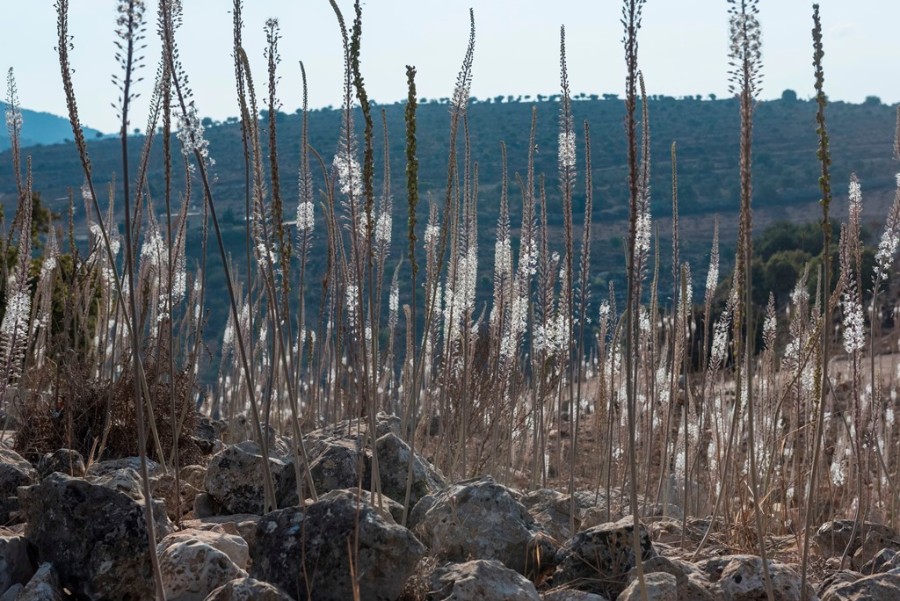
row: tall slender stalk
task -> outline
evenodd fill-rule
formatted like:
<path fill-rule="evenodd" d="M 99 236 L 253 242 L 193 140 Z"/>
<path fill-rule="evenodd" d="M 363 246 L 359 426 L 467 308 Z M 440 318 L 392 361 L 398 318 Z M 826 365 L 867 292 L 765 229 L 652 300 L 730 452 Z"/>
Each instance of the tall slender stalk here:
<path fill-rule="evenodd" d="M 813 518 L 813 501 L 817 498 L 820 454 L 823 436 L 825 405 L 829 388 L 830 330 L 832 308 L 829 296 L 831 292 L 831 225 L 829 211 L 831 202 L 830 167 L 831 162 L 825 116 L 827 100 L 824 90 L 824 73 L 822 62 L 824 54 L 821 22 L 818 4 L 813 4 L 813 59 L 817 108 L 816 119 L 819 144 L 817 153 L 821 166 L 819 182 L 821 193 L 823 243 L 822 258 L 823 281 L 822 292 L 822 314 L 823 326 L 821 336 L 821 353 L 819 390 L 820 396 L 817 400 L 815 429 L 810 470 L 808 478 L 801 566 L 801 601 L 806 601 L 809 560 L 809 547 Z"/>
<path fill-rule="evenodd" d="M 623 8 L 623 18 L 626 67 L 627 68 L 625 105 L 626 111 L 625 125 L 628 144 L 629 194 L 629 227 L 627 261 L 628 284 L 627 293 L 625 346 L 626 362 L 626 391 L 630 501 L 633 524 L 632 541 L 642 601 L 649 601 L 645 580 L 641 547 L 637 482 L 636 430 L 637 426 L 636 408 L 638 363 L 637 354 L 640 328 L 639 323 L 640 298 L 639 293 L 641 275 L 638 270 L 640 255 L 644 252 L 639 241 L 640 197 L 640 184 L 635 113 L 637 100 L 638 50 L 637 34 L 641 24 L 641 16 L 644 0 L 625 0 Z"/>

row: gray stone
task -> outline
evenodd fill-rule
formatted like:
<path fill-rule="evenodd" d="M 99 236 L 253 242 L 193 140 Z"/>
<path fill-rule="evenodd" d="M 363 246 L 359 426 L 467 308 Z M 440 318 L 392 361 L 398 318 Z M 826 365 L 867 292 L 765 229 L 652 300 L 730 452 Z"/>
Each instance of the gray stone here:
<path fill-rule="evenodd" d="M 239 535 L 226 532 L 224 526 L 213 529 L 202 530 L 189 528 L 167 535 L 157 545 L 157 555 L 161 556 L 168 547 L 180 543 L 202 543 L 214 548 L 223 553 L 240 569 L 246 569 L 249 565 L 249 547 L 246 541 Z"/>
<path fill-rule="evenodd" d="M 436 558 L 461 563 L 473 559 L 497 559 L 507 567 L 535 580 L 552 567 L 555 548 L 548 537 L 528 513 L 523 505 L 515 500 L 509 490 L 488 477 L 459 482 L 434 495 L 424 497 L 413 510 L 409 522 L 414 532 Z"/>
<path fill-rule="evenodd" d="M 310 465 L 310 473 L 318 495 L 329 491 L 352 488 L 360 486 L 364 489 L 371 489 L 371 476 L 370 472 L 371 462 L 370 452 L 361 448 L 360 441 L 352 439 L 329 439 L 317 441 L 312 445 L 309 453 Z"/>
<path fill-rule="evenodd" d="M 92 463 L 88 468 L 84 477 L 92 478 L 101 477 L 125 468 L 130 468 L 140 475 L 141 471 L 141 464 L 139 456 L 118 459 L 108 460 Z M 146 460 L 148 475 L 152 477 L 163 473 L 163 467 L 158 463 L 150 459 Z"/>
<path fill-rule="evenodd" d="M 38 484 L 19 490 L 20 501 L 27 518 L 25 536 L 35 548 L 39 562 L 51 562 L 58 572 L 60 582 L 76 594 L 87 598 L 148 599 L 154 595 L 147 531 L 145 521 L 145 501 L 115 488 L 54 472 Z M 161 503 L 152 503 L 155 518 L 157 540 L 171 531 Z"/>
<path fill-rule="evenodd" d="M 45 477 L 54 472 L 60 472 L 75 477 L 83 477 L 86 471 L 85 464 L 82 456 L 78 451 L 70 449 L 58 449 L 52 453 L 48 453 L 41 457 L 37 467 L 40 478 Z"/>
<path fill-rule="evenodd" d="M 0 447 L 0 525 L 15 523 L 19 521 L 18 513 L 20 506 L 17 495 L 18 486 L 28 486 L 38 480 L 38 473 L 30 463 L 13 450 Z"/>
<path fill-rule="evenodd" d="M 541 594 L 542 601 L 608 601 L 606 597 L 601 596 L 601 595 L 567 587 L 564 586 L 552 589 Z"/>
<path fill-rule="evenodd" d="M 677 581 L 676 577 L 666 572 L 653 572 L 644 575 L 644 582 L 647 594 L 647 601 L 679 601 Z M 617 601 L 640 601 L 643 597 L 639 580 L 636 579 L 629 584 L 622 593 L 618 596 Z"/>
<path fill-rule="evenodd" d="M 554 584 L 567 584 L 579 589 L 598 594 L 614 599 L 625 589 L 628 572 L 636 565 L 636 555 L 633 543 L 634 521 L 630 518 L 624 518 L 618 521 L 599 525 L 580 532 L 566 542 L 556 555 L 557 567 L 553 577 Z M 647 560 L 656 555 L 645 526 L 639 524 L 640 555 L 643 560 Z"/>
<path fill-rule="evenodd" d="M 427 601 L 476 601 L 493 600 L 516 601 L 539 601 L 540 599 L 533 583 L 517 572 L 506 567 L 498 560 L 474 560 L 464 563 L 453 563 L 436 568 L 430 576 L 431 585 L 430 590 L 426 597 Z"/>
<path fill-rule="evenodd" d="M 152 494 L 155 498 L 161 499 L 165 505 L 168 517 L 174 521 L 183 516 L 193 509 L 196 497 L 202 492 L 190 483 L 179 479 L 177 492 L 174 474 L 170 472 L 159 476 L 153 479 L 151 484 Z"/>
<path fill-rule="evenodd" d="M 376 440 L 376 450 L 382 493 L 402 504 L 405 500 L 410 461 L 414 463 L 409 507 L 413 507 L 423 497 L 446 488 L 447 484 L 442 474 L 433 466 L 418 455 L 412 453 L 409 445 L 393 432 L 389 432 Z"/>
<path fill-rule="evenodd" d="M 168 601 L 202 601 L 215 589 L 234 579 L 246 577 L 247 573 L 233 562 L 226 553 L 196 537 L 191 537 L 167 542 L 158 552 L 159 561 L 165 597 Z"/>
<path fill-rule="evenodd" d="M 306 600 L 308 590 L 314 591 L 314 598 L 320 601 L 343 601 L 353 598 L 350 555 L 356 541 L 359 546 L 355 566 L 361 601 L 372 601 L 397 598 L 425 552 L 423 545 L 405 528 L 388 522 L 372 507 L 347 491 L 335 491 L 332 496 L 304 507 L 290 507 L 264 515 L 257 526 L 256 543 L 251 550 L 252 563 L 250 576 L 274 584 L 297 599 Z"/>
<path fill-rule="evenodd" d="M 223 509 L 227 513 L 248 513 L 263 514 L 265 504 L 263 460 L 262 453 L 257 442 L 245 441 L 226 448 L 213 456 L 207 468 L 204 485 L 206 491 Z M 275 489 L 275 501 L 279 507 L 294 505 L 298 502 L 294 467 L 290 459 L 270 452 L 268 461 Z"/>
<path fill-rule="evenodd" d="M 62 601 L 70 596 L 65 594 L 56 570 L 52 564 L 44 563 L 38 569 L 32 578 L 22 589 L 15 598 L 18 601 Z"/>
<path fill-rule="evenodd" d="M 718 590 L 703 577 L 701 572 L 692 564 L 680 559 L 672 559 L 658 555 L 644 561 L 643 566 L 645 577 L 654 574 L 668 574 L 674 578 L 676 586 L 674 601 L 711 601 L 715 598 L 711 590 Z M 637 569 L 633 568 L 628 575 L 629 589 L 633 587 L 638 580 Z M 668 588 L 664 585 L 660 585 L 656 594 L 665 595 Z"/>
<path fill-rule="evenodd" d="M 840 582 L 829 587 L 821 597 L 821 601 L 895 601 L 900 600 L 900 573 L 892 571 L 860 578 L 853 582 Z"/>
<path fill-rule="evenodd" d="M 575 531 L 572 530 L 572 496 L 549 489 L 542 489 L 530 492 L 523 496 L 522 501 L 529 513 L 540 526 L 555 540 L 561 543 L 570 538 L 580 529 L 582 522 L 581 516 L 583 512 L 577 494 L 575 500 Z"/>
<path fill-rule="evenodd" d="M 0 593 L 4 592 L 16 583 L 26 584 L 35 572 L 35 568 L 29 556 L 27 540 L 22 536 L 0 536 Z"/>
<path fill-rule="evenodd" d="M 253 578 L 246 577 L 233 580 L 214 590 L 206 597 L 205 601 L 292 601 L 292 598 L 273 585 Z"/>
<path fill-rule="evenodd" d="M 863 522 L 856 530 L 851 544 L 851 534 L 853 530 L 854 520 L 848 519 L 840 519 L 823 523 L 813 536 L 812 542 L 818 549 L 821 555 L 826 558 L 842 556 L 849 543 L 849 551 L 848 556 L 852 557 L 862 545 L 869 533 L 874 533 L 886 540 L 896 538 L 897 534 L 889 527 L 871 522 Z M 886 545 L 871 550 L 873 554 Z M 860 566 L 871 558 L 871 556 L 861 562 Z"/>
<path fill-rule="evenodd" d="M 726 600 L 744 601 L 766 598 L 765 582 L 761 557 L 751 555 L 731 555 L 701 561 L 696 565 L 722 593 Z M 776 601 L 798 601 L 801 597 L 801 577 L 794 569 L 782 563 L 770 560 L 767 565 Z M 807 599 L 815 598 L 815 590 L 807 583 Z"/>

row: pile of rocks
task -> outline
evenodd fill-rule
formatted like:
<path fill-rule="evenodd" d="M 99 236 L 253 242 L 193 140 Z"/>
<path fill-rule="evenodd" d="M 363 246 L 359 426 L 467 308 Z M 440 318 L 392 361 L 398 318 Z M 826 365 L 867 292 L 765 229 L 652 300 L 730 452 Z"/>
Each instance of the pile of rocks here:
<path fill-rule="evenodd" d="M 182 467 L 177 494 L 174 476 L 150 461 L 152 499 L 145 498 L 135 457 L 96 463 L 87 468 L 74 451 L 60 450 L 32 464 L 10 450 L 0 448 L 0 556 L 0 600 L 151 599 L 156 595 L 146 523 L 147 511 L 152 515 L 158 561 L 166 600 L 222 601 L 295 599 L 440 601 L 459 600 L 629 601 L 642 598 L 636 564 L 642 558 L 644 584 L 651 600 L 736 600 L 767 599 L 761 559 L 751 555 L 726 555 L 691 563 L 664 541 L 667 521 L 636 523 L 599 494 L 582 492 L 572 497 L 550 489 L 521 493 L 485 477 L 450 484 L 430 463 L 412 452 L 399 435 L 399 420 L 380 414 L 374 438 L 367 435 L 365 424 L 345 422 L 309 434 L 305 441 L 317 499 L 306 498 L 291 442 L 270 435 L 267 457 L 256 443 L 211 441 L 208 465 Z M 826 559 L 847 554 L 853 571 L 836 569 L 816 590 L 809 586 L 806 598 L 832 601 L 900 598 L 900 539 L 888 528 L 870 523 L 854 532 L 852 522 L 836 521 L 822 525 L 815 537 L 816 550 Z M 801 599 L 801 580 L 794 567 L 773 560 L 767 565 L 776 600 Z M 262 467 L 268 463 L 278 509 L 266 512 Z M 412 508 L 402 525 L 410 462 L 413 478 L 409 488 Z M 376 462 L 380 495 L 371 494 Z M 661 512 L 677 516 L 678 507 L 667 507 Z M 173 524 L 178 515 L 186 515 L 179 528 Z"/>

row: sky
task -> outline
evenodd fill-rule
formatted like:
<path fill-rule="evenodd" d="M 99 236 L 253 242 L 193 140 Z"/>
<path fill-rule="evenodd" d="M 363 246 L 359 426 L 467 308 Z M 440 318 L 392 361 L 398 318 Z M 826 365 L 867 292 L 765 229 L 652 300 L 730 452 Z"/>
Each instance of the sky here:
<path fill-rule="evenodd" d="M 406 98 L 405 64 L 416 65 L 419 98 L 450 97 L 467 46 L 469 6 L 474 9 L 477 30 L 471 94 L 478 98 L 559 93 L 559 27 L 565 25 L 569 76 L 573 94 L 623 94 L 625 69 L 622 46 L 621 2 L 610 0 L 368 0 L 363 3 L 362 71 L 370 98 L 383 104 Z M 647 0 L 639 40 L 639 62 L 650 94 L 728 96 L 728 17 L 726 0 Z M 328 0 L 245 0 L 244 40 L 260 98 L 265 95 L 264 23 L 270 17 L 278 18 L 281 31 L 279 96 L 287 113 L 296 110 L 302 103 L 299 62 L 305 63 L 311 108 L 341 104 L 342 55 L 338 25 Z M 859 103 L 872 94 L 891 104 L 900 102 L 900 45 L 895 32 L 900 19 L 900 2 L 893 0 L 820 0 L 824 28 L 826 92 L 832 99 Z M 14 69 L 21 107 L 66 115 L 56 52 L 56 15 L 52 0 L 2 0 L 4 26 L 0 41 L 0 70 Z M 176 36 L 200 116 L 221 120 L 239 113 L 233 76 L 231 0 L 184 0 L 184 24 Z M 74 46 L 71 54 L 81 122 L 105 132 L 118 131 L 114 103 L 119 94 L 110 77 L 118 70 L 115 57 L 116 0 L 70 0 L 69 24 Z M 814 95 L 811 39 L 812 3 L 799 0 L 760 0 L 763 53 L 762 99 L 776 98 L 789 88 L 805 99 Z M 130 128 L 143 126 L 159 53 L 155 22 L 155 2 L 148 0 L 146 64 Z M 348 22 L 352 22 L 352 1 L 338 0 Z M 0 98 L 7 98 L 4 76 Z"/>

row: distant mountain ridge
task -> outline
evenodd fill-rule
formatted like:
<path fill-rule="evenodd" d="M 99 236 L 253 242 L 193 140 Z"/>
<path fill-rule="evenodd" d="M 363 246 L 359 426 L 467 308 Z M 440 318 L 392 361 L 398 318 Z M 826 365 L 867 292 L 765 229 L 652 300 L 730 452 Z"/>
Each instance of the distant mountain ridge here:
<path fill-rule="evenodd" d="M 72 139 L 72 130 L 68 119 L 48 113 L 34 111 L 22 108 L 23 123 L 21 133 L 21 143 L 23 147 L 30 146 L 55 144 L 64 142 Z M 11 145 L 7 128 L 3 126 L 0 130 L 0 152 L 7 150 Z M 85 126 L 85 136 L 89 138 L 95 138 L 100 131 Z M 0 111 L 5 116 L 8 105 L 0 100 Z"/>

